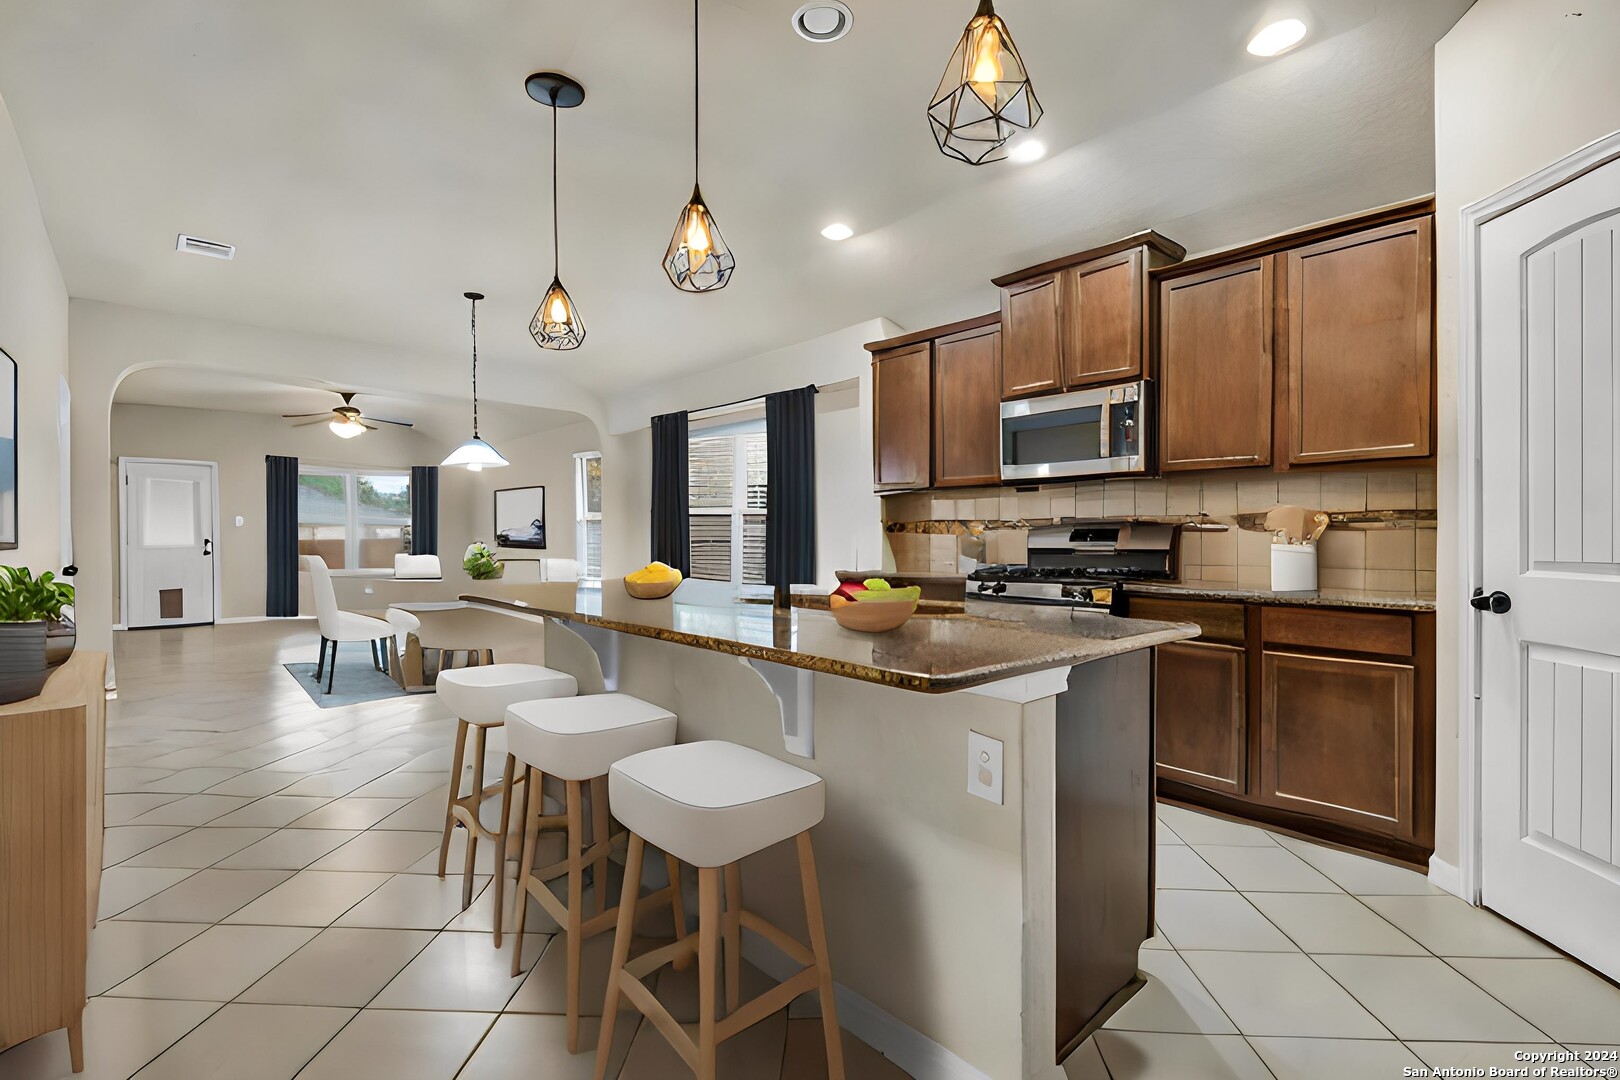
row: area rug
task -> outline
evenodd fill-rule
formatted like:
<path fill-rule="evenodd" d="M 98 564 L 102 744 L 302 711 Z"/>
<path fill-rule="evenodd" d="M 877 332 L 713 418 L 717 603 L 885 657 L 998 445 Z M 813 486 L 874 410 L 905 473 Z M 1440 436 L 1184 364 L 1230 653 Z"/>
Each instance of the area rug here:
<path fill-rule="evenodd" d="M 338 644 L 338 659 L 332 693 L 325 694 L 327 671 L 317 683 L 315 678 L 316 662 L 290 663 L 283 665 L 316 704 L 322 708 L 334 708 L 363 702 L 406 696 L 406 692 L 390 676 L 374 669 L 370 645 L 364 641 Z"/>

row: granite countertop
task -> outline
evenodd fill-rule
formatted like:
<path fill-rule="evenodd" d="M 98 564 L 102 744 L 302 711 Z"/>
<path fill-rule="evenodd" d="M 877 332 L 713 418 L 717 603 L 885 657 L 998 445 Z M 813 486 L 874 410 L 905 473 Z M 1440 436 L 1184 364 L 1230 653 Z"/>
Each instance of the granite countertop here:
<path fill-rule="evenodd" d="M 1233 600 L 1253 603 L 1358 608 L 1413 611 L 1435 611 L 1436 603 L 1434 594 L 1325 588 L 1310 592 L 1279 592 L 1253 586 L 1240 586 L 1231 582 L 1187 580 L 1177 583 L 1134 582 L 1123 587 L 1130 594 L 1218 600 Z"/>
<path fill-rule="evenodd" d="M 1052 668 L 1071 666 L 1198 635 L 1195 625 L 1116 618 L 1100 612 L 1077 612 L 1010 605 L 977 605 L 967 614 L 916 615 L 899 629 L 876 635 L 842 629 L 828 611 L 800 607 L 779 619 L 769 604 L 746 602 L 727 589 L 704 582 L 685 582 L 672 597 L 661 600 L 632 600 L 615 579 L 598 586 L 567 583 L 508 585 L 488 597 L 469 592 L 461 598 L 490 607 L 546 615 L 630 634 L 926 693 L 940 693 L 978 686 Z"/>

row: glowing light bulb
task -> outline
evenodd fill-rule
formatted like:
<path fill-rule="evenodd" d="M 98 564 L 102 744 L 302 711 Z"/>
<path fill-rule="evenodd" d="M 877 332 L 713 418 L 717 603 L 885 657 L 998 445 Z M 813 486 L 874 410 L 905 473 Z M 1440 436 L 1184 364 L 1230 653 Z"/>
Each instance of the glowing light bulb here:
<path fill-rule="evenodd" d="M 712 247 L 712 243 L 701 208 L 692 206 L 689 210 L 685 241 L 690 263 L 694 270 L 700 267 L 708 260 Z"/>
<path fill-rule="evenodd" d="M 1003 77 L 1001 39 L 990 19 L 974 19 L 979 24 L 973 51 L 973 59 L 969 80 L 976 94 L 988 105 L 993 108 L 996 100 L 997 84 Z"/>
<path fill-rule="evenodd" d="M 479 472 L 483 470 L 483 465 L 476 462 L 465 465 L 469 472 Z"/>
<path fill-rule="evenodd" d="M 552 297 L 549 310 L 549 321 L 556 323 L 565 323 L 569 321 L 569 314 L 566 302 L 562 296 L 559 294 Z"/>
<path fill-rule="evenodd" d="M 363 425 L 352 419 L 339 420 L 335 419 L 329 423 L 329 429 L 335 434 L 344 439 L 351 439 L 365 433 L 366 429 Z"/>

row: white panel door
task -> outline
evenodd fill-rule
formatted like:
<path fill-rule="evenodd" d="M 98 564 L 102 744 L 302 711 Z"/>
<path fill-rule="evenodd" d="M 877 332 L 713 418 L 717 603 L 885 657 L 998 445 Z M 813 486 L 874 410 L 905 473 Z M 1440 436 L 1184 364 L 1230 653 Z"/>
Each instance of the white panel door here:
<path fill-rule="evenodd" d="M 1620 162 L 1611 162 L 1558 187 L 1485 224 L 1480 230 L 1481 546 L 1484 589 L 1509 594 L 1509 611 L 1481 611 L 1481 882 L 1483 903 L 1612 977 L 1620 978 L 1620 571 L 1620 237 Z"/>
<path fill-rule="evenodd" d="M 125 478 L 123 535 L 125 544 L 127 576 L 122 589 L 125 625 L 132 628 L 209 623 L 214 622 L 214 466 L 206 463 L 182 463 L 126 461 L 123 469 Z"/>

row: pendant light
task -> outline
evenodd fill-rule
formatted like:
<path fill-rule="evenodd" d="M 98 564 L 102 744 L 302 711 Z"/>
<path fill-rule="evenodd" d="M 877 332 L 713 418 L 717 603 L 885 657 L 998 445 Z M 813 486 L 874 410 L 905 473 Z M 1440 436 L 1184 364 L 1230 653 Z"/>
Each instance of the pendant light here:
<path fill-rule="evenodd" d="M 940 151 L 947 156 L 975 165 L 1002 160 L 1005 143 L 1019 130 L 1032 129 L 1043 115 L 1021 57 L 1003 20 L 996 13 L 991 0 L 981 0 L 976 13 L 965 28 L 928 109 L 929 122 Z"/>
<path fill-rule="evenodd" d="M 510 463 L 489 444 L 480 438 L 478 428 L 476 309 L 477 302 L 485 298 L 482 293 L 468 292 L 463 294 L 471 303 L 473 437 L 459 446 L 441 462 L 441 467 L 464 466 L 470 471 L 506 466 Z"/>
<path fill-rule="evenodd" d="M 530 323 L 530 334 L 541 348 L 552 350 L 570 350 L 580 347 L 586 335 L 586 329 L 577 309 L 560 280 L 558 194 L 557 109 L 576 107 L 584 101 L 584 88 L 575 80 L 556 72 L 540 72 L 527 77 L 526 88 L 529 96 L 540 103 L 549 105 L 553 113 L 552 161 L 554 278 Z"/>
<path fill-rule="evenodd" d="M 699 161 L 699 49 L 698 0 L 693 1 L 694 41 L 694 188 L 690 199 L 681 212 L 662 266 L 677 289 L 689 292 L 705 292 L 718 290 L 727 284 L 735 267 L 735 260 L 702 196 L 698 181 Z"/>

